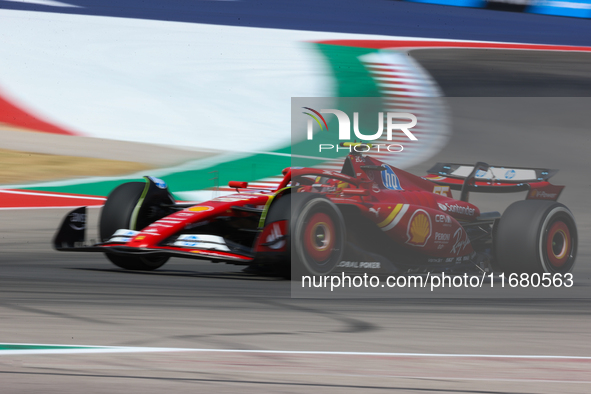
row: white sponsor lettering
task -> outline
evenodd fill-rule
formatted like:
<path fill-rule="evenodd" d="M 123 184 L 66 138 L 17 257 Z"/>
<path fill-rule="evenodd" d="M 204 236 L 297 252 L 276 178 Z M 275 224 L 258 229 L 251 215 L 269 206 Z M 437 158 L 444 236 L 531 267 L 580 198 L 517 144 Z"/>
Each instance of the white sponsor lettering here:
<path fill-rule="evenodd" d="M 359 264 L 360 268 L 375 269 L 379 269 L 381 266 L 380 262 L 362 262 Z"/>
<path fill-rule="evenodd" d="M 107 241 L 107 243 L 126 243 L 131 241 L 133 239 L 130 237 L 114 237 Z"/>
<path fill-rule="evenodd" d="M 458 228 L 454 234 L 454 237 L 455 243 L 451 249 L 451 253 L 454 253 L 458 255 L 470 244 L 470 241 L 467 235 L 461 227 L 459 228 Z"/>
<path fill-rule="evenodd" d="M 149 228 L 161 227 L 172 228 L 173 226 L 168 224 L 158 223 L 160 222 L 155 222 L 150 225 Z"/>
<path fill-rule="evenodd" d="M 193 242 L 181 241 L 177 241 L 172 245 L 179 247 L 193 248 L 202 249 L 206 249 L 224 251 L 230 251 L 228 247 L 225 245 L 218 244 L 205 242 Z"/>
<path fill-rule="evenodd" d="M 139 231 L 137 231 L 126 229 L 119 229 L 112 235 L 115 236 L 134 237 L 139 234 Z"/>
<path fill-rule="evenodd" d="M 179 241 L 192 241 L 205 242 L 212 243 L 225 244 L 224 238 L 220 236 L 215 235 L 199 234 L 182 234 L 176 239 Z"/>
<path fill-rule="evenodd" d="M 442 233 L 436 232 L 435 235 L 435 240 L 438 241 L 449 241 L 451 237 L 451 234 L 447 233 Z"/>
<path fill-rule="evenodd" d="M 438 223 L 451 223 L 452 221 L 451 217 L 447 215 L 446 215 L 439 214 L 435 215 L 435 221 Z"/>
<path fill-rule="evenodd" d="M 194 215 L 193 213 L 189 212 L 179 212 L 175 214 L 170 216 L 171 217 L 176 217 L 174 216 L 181 217 L 190 217 Z"/>
<path fill-rule="evenodd" d="M 544 191 L 540 190 L 536 190 L 535 193 L 535 197 L 554 199 L 555 199 L 557 195 L 556 193 L 548 193 Z"/>
<path fill-rule="evenodd" d="M 452 204 L 444 203 L 446 204 L 438 203 L 439 208 L 443 211 L 452 213 L 456 213 L 469 216 L 474 216 L 475 213 L 475 209 L 457 204 Z"/>
<path fill-rule="evenodd" d="M 360 269 L 358 268 L 373 269 L 380 269 L 381 267 L 381 263 L 379 262 L 367 262 L 345 261 L 341 261 L 337 266 L 337 267 L 344 268 L 355 268 Z"/>

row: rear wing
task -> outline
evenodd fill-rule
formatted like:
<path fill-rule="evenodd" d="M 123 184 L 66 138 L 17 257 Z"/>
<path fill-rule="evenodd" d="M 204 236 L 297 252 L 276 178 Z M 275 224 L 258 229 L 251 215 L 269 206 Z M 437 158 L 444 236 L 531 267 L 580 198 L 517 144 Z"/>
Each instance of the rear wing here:
<path fill-rule="evenodd" d="M 558 170 L 538 168 L 508 167 L 502 166 L 490 166 L 484 162 L 479 162 L 474 165 L 446 163 L 437 163 L 428 171 L 428 175 L 423 178 L 439 185 L 449 186 L 453 190 L 461 190 L 461 201 L 467 201 L 469 192 L 500 193 L 506 193 L 528 191 L 526 199 L 557 200 L 564 187 L 550 184 L 547 180 L 558 172 Z"/>

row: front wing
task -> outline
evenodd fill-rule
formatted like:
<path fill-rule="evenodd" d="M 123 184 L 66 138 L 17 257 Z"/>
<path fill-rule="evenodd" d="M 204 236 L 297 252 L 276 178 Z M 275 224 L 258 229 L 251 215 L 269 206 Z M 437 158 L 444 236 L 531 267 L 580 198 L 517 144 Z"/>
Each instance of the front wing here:
<path fill-rule="evenodd" d="M 87 223 L 86 207 L 80 207 L 68 213 L 64 219 L 60 228 L 53 239 L 53 245 L 56 250 L 60 251 L 83 252 L 95 252 L 110 253 L 120 255 L 167 255 L 173 257 L 189 258 L 222 261 L 237 264 L 248 264 L 254 260 L 254 256 L 206 249 L 189 248 L 179 248 L 172 246 L 155 246 L 147 248 L 131 247 L 123 243 L 116 243 L 110 242 L 106 243 L 86 244 L 85 240 Z"/>

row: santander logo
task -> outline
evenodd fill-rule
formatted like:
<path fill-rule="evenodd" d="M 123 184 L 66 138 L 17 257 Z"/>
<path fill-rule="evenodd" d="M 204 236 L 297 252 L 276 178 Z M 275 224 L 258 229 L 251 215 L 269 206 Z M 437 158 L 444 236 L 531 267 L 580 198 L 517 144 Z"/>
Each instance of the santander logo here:
<path fill-rule="evenodd" d="M 439 208 L 443 211 L 445 212 L 456 213 L 463 215 L 470 216 L 474 216 L 476 210 L 473 208 L 468 207 L 457 204 L 452 204 L 444 203 L 446 204 L 438 203 Z"/>

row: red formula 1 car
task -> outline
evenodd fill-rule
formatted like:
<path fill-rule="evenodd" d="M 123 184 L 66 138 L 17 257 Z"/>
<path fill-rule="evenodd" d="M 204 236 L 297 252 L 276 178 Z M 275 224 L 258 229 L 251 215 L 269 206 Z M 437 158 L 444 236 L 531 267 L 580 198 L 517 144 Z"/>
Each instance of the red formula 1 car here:
<path fill-rule="evenodd" d="M 246 182 L 229 182 L 238 192 L 198 204 L 176 203 L 163 181 L 148 176 L 145 182 L 125 183 L 113 190 L 101 212 L 99 228 L 101 243 L 85 246 L 86 207 L 78 208 L 67 215 L 54 239 L 55 249 L 62 251 L 102 252 L 113 263 L 121 268 L 135 270 L 152 270 L 162 266 L 171 256 L 201 259 L 240 265 L 284 276 L 292 274 L 326 274 L 336 272 L 406 273 L 435 272 L 461 273 L 475 270 L 512 272 L 567 273 L 573 268 L 577 247 L 577 231 L 573 215 L 566 207 L 556 201 L 564 187 L 551 185 L 548 180 L 556 171 L 543 169 L 493 167 L 481 162 L 475 165 L 437 164 L 422 178 L 380 162 L 369 156 L 353 153 L 345 159 L 341 172 L 309 168 L 289 168 L 284 171 L 284 178 L 276 190 L 250 190 Z M 491 193 L 527 191 L 527 200 L 512 203 L 504 213 L 484 212 L 467 200 L 472 191 Z M 451 190 L 460 191 L 460 199 L 452 199 Z"/>

